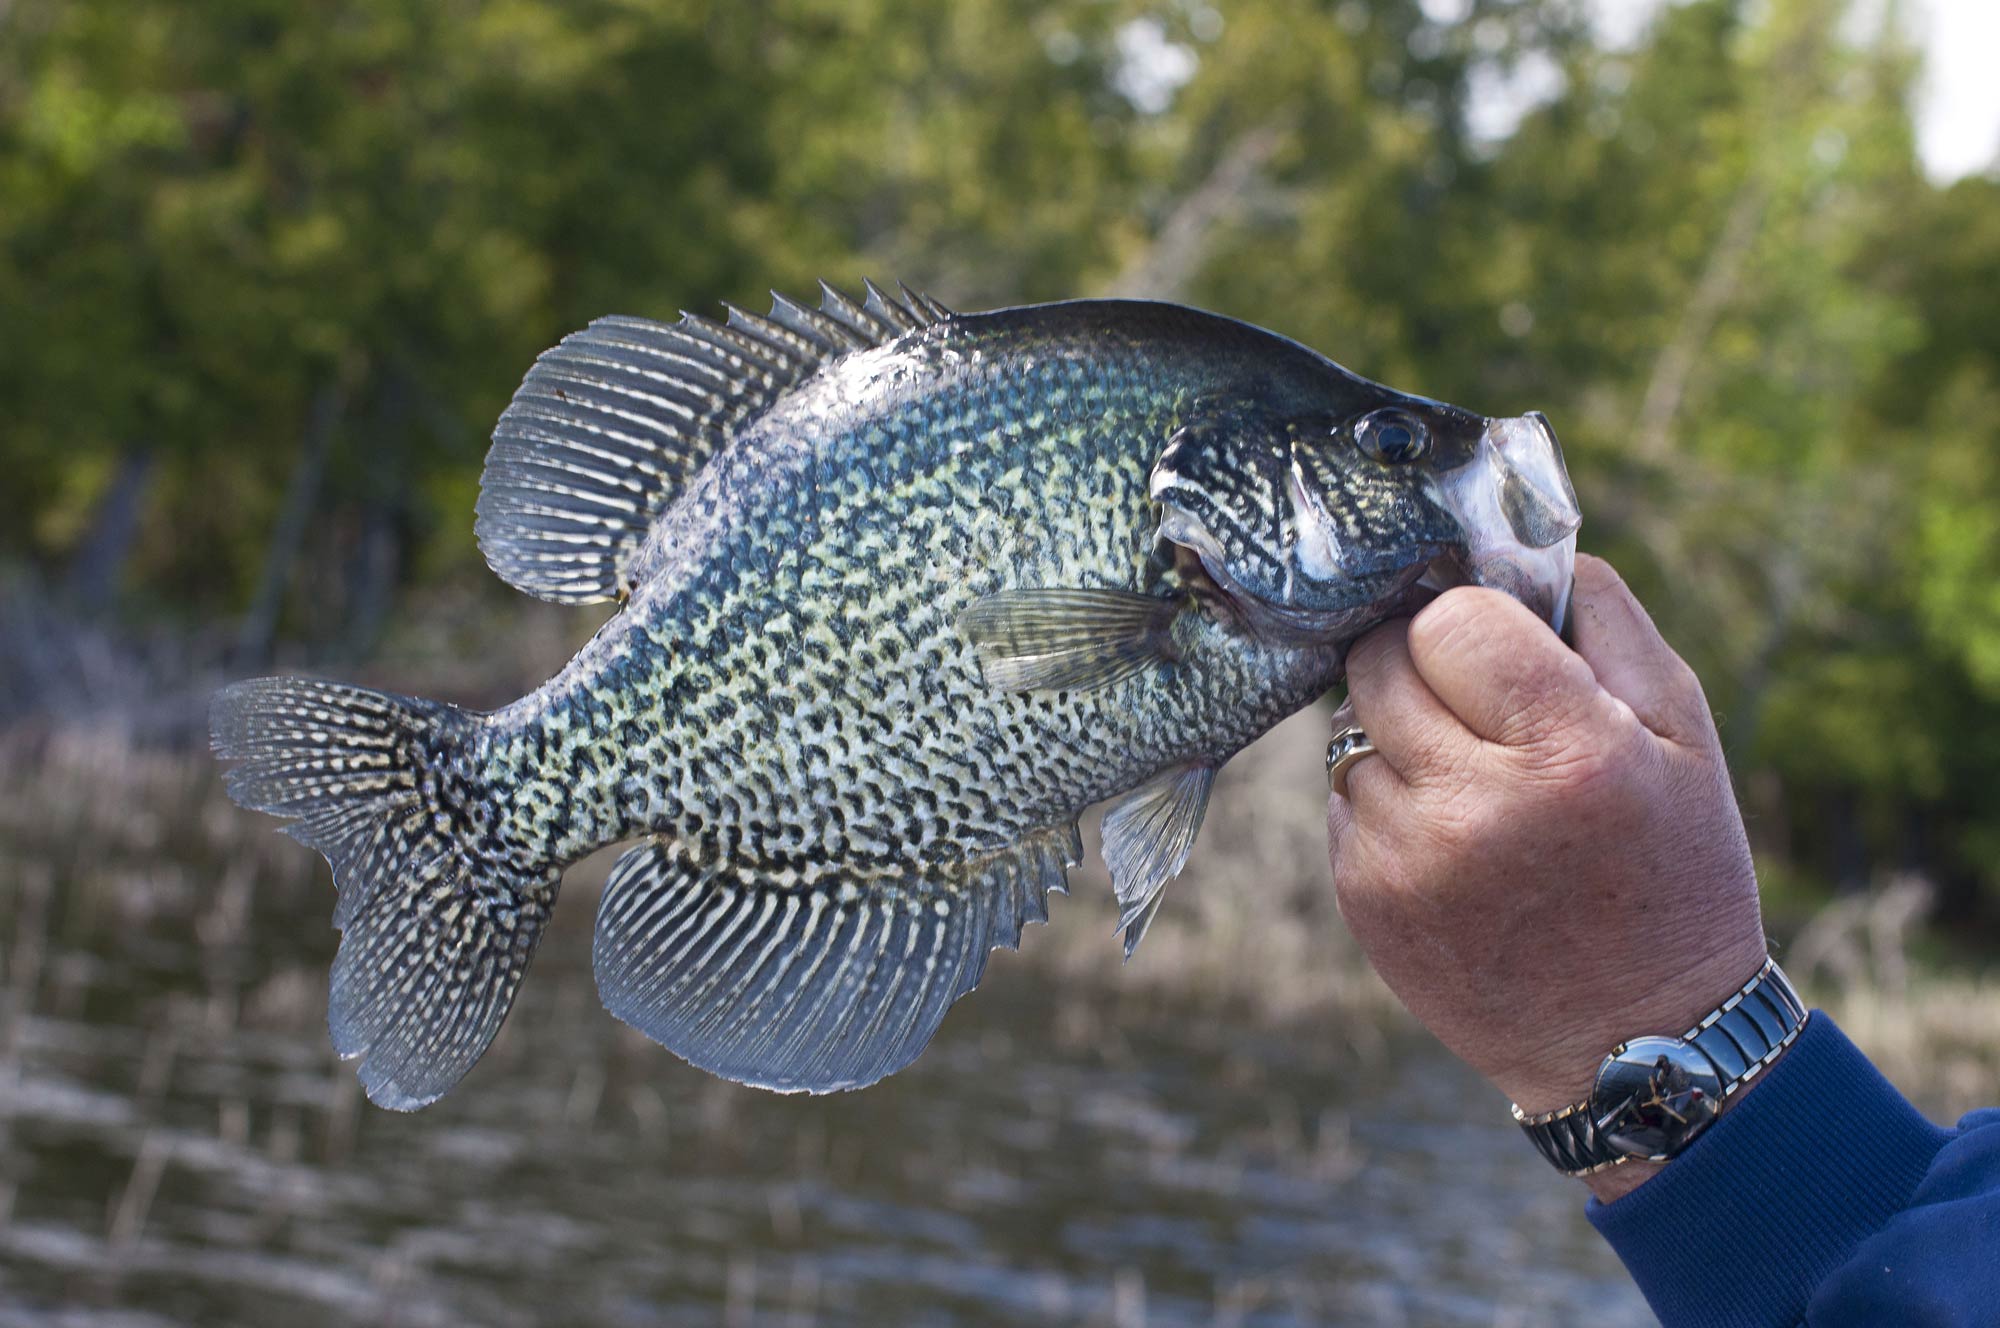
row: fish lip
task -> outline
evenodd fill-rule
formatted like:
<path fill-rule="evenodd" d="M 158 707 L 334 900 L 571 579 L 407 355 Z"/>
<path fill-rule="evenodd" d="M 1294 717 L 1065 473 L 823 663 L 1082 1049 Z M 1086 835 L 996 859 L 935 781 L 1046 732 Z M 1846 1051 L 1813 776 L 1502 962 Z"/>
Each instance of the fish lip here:
<path fill-rule="evenodd" d="M 1561 634 L 1567 626 L 1581 513 L 1554 430 L 1542 414 L 1534 412 L 1518 417 L 1488 419 L 1470 461 L 1436 478 L 1436 496 L 1457 519 L 1465 538 L 1462 567 L 1471 583 L 1498 588 L 1516 597 Z"/>

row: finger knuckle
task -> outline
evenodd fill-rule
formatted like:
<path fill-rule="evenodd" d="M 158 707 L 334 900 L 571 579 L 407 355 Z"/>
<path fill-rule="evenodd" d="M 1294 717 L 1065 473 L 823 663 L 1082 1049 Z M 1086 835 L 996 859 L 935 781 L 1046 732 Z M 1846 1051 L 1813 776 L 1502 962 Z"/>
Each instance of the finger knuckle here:
<path fill-rule="evenodd" d="M 1433 853 L 1451 860 L 1459 860 L 1482 844 L 1489 843 L 1497 827 L 1498 799 L 1461 794 L 1436 801 L 1422 828 L 1422 836 Z"/>
<path fill-rule="evenodd" d="M 1385 656 L 1392 650 L 1405 628 L 1404 624 L 1393 622 L 1378 626 L 1357 639 L 1349 648 L 1344 665 L 1351 685 L 1357 675 L 1364 679 L 1375 674 L 1385 662 Z"/>
<path fill-rule="evenodd" d="M 1619 776 L 1621 764 L 1617 756 L 1592 734 L 1568 734 L 1564 739 L 1547 744 L 1538 751 L 1530 769 L 1533 776 L 1543 782 L 1558 784 L 1571 793 L 1579 793 L 1605 785 Z"/>
<path fill-rule="evenodd" d="M 1556 789 L 1564 799 L 1596 800 L 1642 777 L 1652 754 L 1636 724 L 1623 726 L 1614 719 L 1604 722 L 1566 726 L 1531 747 L 1523 749 L 1529 775 L 1540 784 Z"/>
<path fill-rule="evenodd" d="M 1552 656 L 1544 666 L 1526 670 L 1504 684 L 1503 701 L 1497 709 L 1502 716 L 1495 734 L 1497 741 L 1508 746 L 1542 746 L 1566 743 L 1574 739 L 1569 731 L 1577 727 L 1577 698 L 1596 692 L 1595 680 L 1581 659 L 1573 655 Z"/>
<path fill-rule="evenodd" d="M 1410 785 L 1432 793 L 1456 793 L 1474 783 L 1479 754 L 1473 743 L 1453 740 L 1451 735 L 1430 733 L 1413 736 L 1409 741 L 1409 749 L 1403 756 L 1403 777 Z"/>
<path fill-rule="evenodd" d="M 1428 856 L 1460 857 L 1484 842 L 1508 813 L 1513 796 L 1503 782 L 1513 777 L 1510 772 L 1474 761 L 1464 761 L 1450 777 L 1441 775 L 1411 786 L 1410 814 L 1403 833 L 1410 850 L 1405 856 L 1411 861 Z"/>
<path fill-rule="evenodd" d="M 1469 641 L 1476 641 L 1484 632 L 1490 615 L 1505 604 L 1507 598 L 1502 592 L 1480 587 L 1456 587 L 1442 595 L 1418 613 L 1409 626 L 1409 645 L 1413 656 L 1420 658 L 1445 657 L 1464 649 Z"/>
<path fill-rule="evenodd" d="M 1692 667 L 1676 655 L 1670 672 L 1668 685 L 1670 694 L 1693 715 L 1700 717 L 1704 726 L 1713 725 L 1713 720 L 1704 687 Z"/>

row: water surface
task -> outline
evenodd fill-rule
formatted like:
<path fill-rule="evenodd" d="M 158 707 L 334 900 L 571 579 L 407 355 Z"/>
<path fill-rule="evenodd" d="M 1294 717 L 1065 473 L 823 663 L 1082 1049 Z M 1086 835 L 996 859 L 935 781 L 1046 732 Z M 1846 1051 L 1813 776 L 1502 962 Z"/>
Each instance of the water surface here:
<path fill-rule="evenodd" d="M 410 1117 L 372 1109 L 326 1047 L 323 982 L 333 946 L 323 865 L 262 828 L 216 860 L 243 823 L 206 790 L 151 781 L 152 809 L 100 824 L 83 787 L 30 814 L 31 788 L 14 780 L 0 831 L 0 950 L 7 1004 L 0 1026 L 0 1325 L 714 1325 L 1586 1325 L 1602 1328 L 1652 1323 L 1619 1267 L 1582 1220 L 1579 1197 L 1517 1136 L 1494 1092 L 1401 1024 L 1357 1030 L 1332 1013 L 1282 1020 L 1220 1001 L 1144 999 L 1116 964 L 1109 901 L 1059 900 L 1054 927 L 1102 929 L 1104 977 L 1085 983 L 1005 954 L 915 1067 L 868 1092 L 817 1099 L 780 1097 L 719 1083 L 623 1029 L 597 1006 L 587 966 L 592 892 L 572 886 L 499 1043 L 455 1094 Z"/>

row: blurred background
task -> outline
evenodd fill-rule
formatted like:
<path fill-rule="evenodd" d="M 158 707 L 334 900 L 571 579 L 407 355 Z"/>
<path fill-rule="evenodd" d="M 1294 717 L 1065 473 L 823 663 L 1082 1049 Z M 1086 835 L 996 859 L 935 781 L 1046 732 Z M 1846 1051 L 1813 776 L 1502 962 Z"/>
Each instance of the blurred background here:
<path fill-rule="evenodd" d="M 950 0 L 440 0 L 0 1 L 0 1324 L 1155 1324 L 1608 1325 L 1652 1322 L 1562 1186 L 1506 1122 L 1505 1103 L 1417 1033 L 1368 973 L 1338 924 L 1324 880 L 1322 710 L 1293 720 L 1227 770 L 1200 847 L 1137 960 L 1120 968 L 1108 887 L 1091 871 L 906 1074 L 859 1096 L 781 1100 L 704 1078 L 601 1013 L 585 956 L 601 860 L 578 869 L 508 1028 L 459 1092 L 415 1118 L 370 1109 L 325 1045 L 330 890 L 320 860 L 226 803 L 203 747 L 205 696 L 221 678 L 282 668 L 321 671 L 475 705 L 510 700 L 561 664 L 603 616 L 526 601 L 485 571 L 470 531 L 486 434 L 536 352 L 603 312 L 654 315 L 896 277 L 963 309 L 1099 293 L 1180 299 L 1272 327 L 1378 379 L 1498 415 L 1543 409 L 1563 436 L 1593 549 L 1614 558 L 1708 685 L 1758 852 L 1771 931 L 1790 970 L 1935 1118 L 2000 1098 L 2000 251 L 2000 108 L 1980 67 L 2000 39 L 1984 1 L 1736 0 Z"/>

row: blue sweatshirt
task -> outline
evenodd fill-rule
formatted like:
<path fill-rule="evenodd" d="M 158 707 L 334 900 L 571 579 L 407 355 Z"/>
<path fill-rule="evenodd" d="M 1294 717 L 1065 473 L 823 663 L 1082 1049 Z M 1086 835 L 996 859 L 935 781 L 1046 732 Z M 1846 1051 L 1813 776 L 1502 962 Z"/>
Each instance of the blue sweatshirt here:
<path fill-rule="evenodd" d="M 1949 1131 L 1931 1125 L 1898 1093 L 1823 1012 L 1815 1011 L 1792 1049 L 1685 1153 L 1634 1192 L 1607 1205 L 1591 1199 L 1586 1214 L 1624 1262 L 1666 1328 L 1885 1328 L 1993 1328 L 2000 1323 L 2000 1108 L 1974 1112 Z"/>

